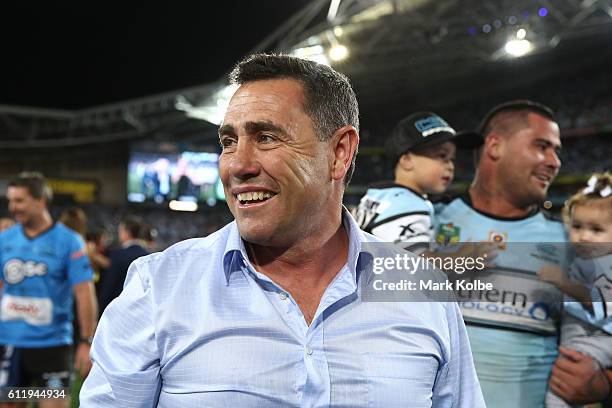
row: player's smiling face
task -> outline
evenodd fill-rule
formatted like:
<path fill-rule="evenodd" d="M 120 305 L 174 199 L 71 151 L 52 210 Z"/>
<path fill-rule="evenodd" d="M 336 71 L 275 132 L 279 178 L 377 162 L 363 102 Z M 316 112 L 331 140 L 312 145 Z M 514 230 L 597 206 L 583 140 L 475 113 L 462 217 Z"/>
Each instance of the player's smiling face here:
<path fill-rule="evenodd" d="M 9 204 L 9 210 L 16 221 L 22 224 L 29 224 L 32 220 L 43 212 L 45 208 L 45 201 L 42 199 L 35 199 L 29 192 L 26 187 L 22 187 L 10 186 L 7 191 L 7 196 Z"/>
<path fill-rule="evenodd" d="M 522 128 L 505 140 L 505 152 L 502 159 L 501 168 L 505 174 L 506 184 L 523 204 L 539 203 L 545 199 L 548 189 L 558 172 L 561 164 L 558 155 L 561 146 L 559 129 L 556 123 L 538 114 L 530 113 L 528 117 L 529 126 Z"/>
<path fill-rule="evenodd" d="M 237 222 L 241 236 L 248 242 L 263 245 L 283 246 L 292 244 L 318 226 L 316 222 L 329 206 L 332 189 L 330 181 L 330 162 L 329 143 L 319 141 L 315 133 L 311 118 L 304 112 L 303 103 L 304 99 L 302 86 L 299 82 L 288 79 L 250 81 L 239 88 L 230 101 L 219 135 L 223 151 L 220 158 L 220 173 L 228 205 Z"/>

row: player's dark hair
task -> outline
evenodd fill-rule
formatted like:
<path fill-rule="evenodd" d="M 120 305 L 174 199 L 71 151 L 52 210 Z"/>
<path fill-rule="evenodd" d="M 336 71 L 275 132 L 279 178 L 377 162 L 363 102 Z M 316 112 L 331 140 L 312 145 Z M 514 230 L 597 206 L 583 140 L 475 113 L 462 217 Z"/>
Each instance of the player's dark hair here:
<path fill-rule="evenodd" d="M 157 239 L 158 235 L 158 230 L 154 227 L 150 225 L 144 225 L 142 230 L 141 233 L 141 238 L 146 241 L 150 242 L 154 242 Z"/>
<path fill-rule="evenodd" d="M 535 113 L 555 122 L 554 112 L 552 109 L 542 104 L 528 100 L 515 100 L 498 105 L 492 109 L 486 114 L 479 127 L 479 132 L 483 138 L 492 131 L 496 129 L 503 132 L 508 132 L 513 131 L 517 128 L 524 128 L 529 126 L 528 117 L 529 113 Z"/>
<path fill-rule="evenodd" d="M 143 230 L 144 224 L 141 218 L 136 216 L 131 215 L 127 215 L 121 219 L 120 223 L 131 236 L 134 239 L 140 238 L 142 230 Z"/>
<path fill-rule="evenodd" d="M 253 54 L 237 64 L 229 76 L 230 83 L 238 85 L 254 81 L 276 79 L 292 79 L 300 82 L 304 90 L 304 110 L 310 117 L 319 140 L 324 141 L 329 141 L 335 131 L 344 126 L 352 125 L 359 131 L 359 109 L 355 93 L 346 76 L 325 65 L 308 60 L 286 55 L 262 54 Z M 354 169 L 357 152 L 355 152 L 351 165 L 345 177 L 345 186 L 349 182 Z"/>
<path fill-rule="evenodd" d="M 36 199 L 46 198 L 47 203 L 50 203 L 53 197 L 52 189 L 50 188 L 41 172 L 23 172 L 18 175 L 18 177 L 10 181 L 8 185 L 10 187 L 20 187 L 25 188 L 32 197 Z"/>
<path fill-rule="evenodd" d="M 86 241 L 91 242 L 98 244 L 99 242 L 106 232 L 103 227 L 99 226 L 95 226 L 91 228 L 86 232 L 85 237 Z"/>

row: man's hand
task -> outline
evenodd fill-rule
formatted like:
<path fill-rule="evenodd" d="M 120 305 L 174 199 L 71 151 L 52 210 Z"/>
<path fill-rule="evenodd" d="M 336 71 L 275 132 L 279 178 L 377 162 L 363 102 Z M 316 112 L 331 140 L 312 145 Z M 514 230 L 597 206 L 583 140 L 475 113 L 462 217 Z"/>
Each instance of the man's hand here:
<path fill-rule="evenodd" d="M 563 347 L 559 347 L 560 355 L 557 359 L 552 369 L 552 374 L 549 382 L 549 386 L 552 391 L 569 403 L 576 404 L 580 404 L 604 401 L 610 392 L 610 385 L 606 377 L 605 372 L 601 370 L 596 362 L 590 357 L 574 350 Z"/>
<path fill-rule="evenodd" d="M 90 349 L 90 345 L 86 343 L 79 343 L 77 347 L 75 355 L 74 368 L 81 374 L 82 378 L 86 378 L 90 371 L 92 367 L 92 363 L 89 356 Z"/>

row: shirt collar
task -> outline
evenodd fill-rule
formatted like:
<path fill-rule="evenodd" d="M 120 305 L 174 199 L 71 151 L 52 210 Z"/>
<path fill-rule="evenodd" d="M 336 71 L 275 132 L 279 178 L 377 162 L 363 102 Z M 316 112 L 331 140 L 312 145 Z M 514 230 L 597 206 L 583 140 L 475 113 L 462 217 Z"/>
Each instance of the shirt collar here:
<path fill-rule="evenodd" d="M 229 230 L 223 256 L 223 267 L 226 279 L 226 284 L 229 285 L 232 274 L 240 271 L 247 266 L 251 266 L 248 257 L 244 243 L 240 236 L 235 220 L 229 226 Z M 361 255 L 362 251 L 362 243 L 364 240 L 363 234 L 356 222 L 345 207 L 343 205 L 342 212 L 343 224 L 347 232 L 349 240 L 348 257 L 347 265 L 354 281 L 356 285 L 359 274 L 358 268 L 359 264 L 358 259 Z"/>
<path fill-rule="evenodd" d="M 146 245 L 146 244 L 143 240 L 137 239 L 134 239 L 123 242 L 121 245 L 121 247 L 125 249 L 126 248 L 133 246 L 140 246 L 144 248 Z"/>

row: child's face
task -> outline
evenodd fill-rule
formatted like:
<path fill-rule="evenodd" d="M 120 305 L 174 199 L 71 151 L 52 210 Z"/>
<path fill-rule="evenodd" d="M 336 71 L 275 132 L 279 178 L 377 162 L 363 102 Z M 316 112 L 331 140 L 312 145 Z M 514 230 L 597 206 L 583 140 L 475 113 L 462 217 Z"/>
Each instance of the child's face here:
<path fill-rule="evenodd" d="M 454 163 L 456 147 L 451 141 L 426 147 L 411 152 L 412 158 L 414 164 L 415 178 L 424 193 L 435 194 L 443 193 L 448 187 L 452 181 L 454 176 Z"/>
<path fill-rule="evenodd" d="M 612 244 L 612 208 L 610 207 L 612 200 L 604 199 L 577 204 L 572 211 L 569 232 L 571 242 L 577 244 L 583 244 L 594 243 L 598 245 L 586 246 L 588 245 L 579 246 L 581 257 L 587 255 L 590 257 L 601 256 L 610 252 Z"/>

